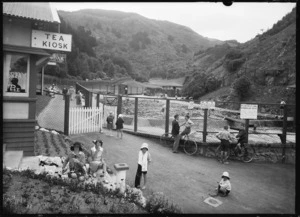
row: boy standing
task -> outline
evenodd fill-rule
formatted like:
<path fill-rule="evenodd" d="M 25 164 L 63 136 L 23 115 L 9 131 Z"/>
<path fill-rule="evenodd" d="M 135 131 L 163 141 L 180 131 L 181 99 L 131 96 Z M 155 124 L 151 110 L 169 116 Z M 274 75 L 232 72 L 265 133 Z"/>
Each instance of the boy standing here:
<path fill-rule="evenodd" d="M 109 112 L 109 117 L 108 115 L 106 122 L 107 120 L 107 129 L 109 130 L 110 136 L 114 136 L 112 135 L 113 123 L 114 119 L 113 112 Z"/>
<path fill-rule="evenodd" d="M 226 156 L 227 158 L 227 153 L 230 145 L 230 141 L 234 138 L 233 137 L 228 130 L 228 126 L 224 126 L 224 130 L 223 130 L 216 135 L 216 136 L 220 141 L 221 139 L 221 163 L 222 163 L 228 164 L 227 160 L 225 163 Z"/>

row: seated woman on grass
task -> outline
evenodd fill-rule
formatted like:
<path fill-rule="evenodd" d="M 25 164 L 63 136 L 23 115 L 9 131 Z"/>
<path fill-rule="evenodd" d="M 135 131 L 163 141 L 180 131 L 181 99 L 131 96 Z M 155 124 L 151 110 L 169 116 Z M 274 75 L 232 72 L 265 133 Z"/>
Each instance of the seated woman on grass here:
<path fill-rule="evenodd" d="M 103 176 L 106 175 L 107 169 L 106 163 L 105 162 L 103 158 L 103 141 L 101 140 L 93 140 L 93 142 L 95 146 L 91 148 L 90 156 L 88 159 L 88 160 L 90 167 L 90 173 L 94 176 L 92 177 L 96 177 L 97 174 L 96 173 L 102 169 L 103 169 Z"/>
<path fill-rule="evenodd" d="M 71 152 L 63 163 L 63 167 L 62 168 L 64 173 L 67 170 L 66 167 L 69 162 L 69 168 L 70 170 L 69 177 L 75 178 L 79 178 L 80 180 L 84 180 L 84 176 L 85 178 L 87 175 L 87 170 L 85 164 L 86 160 L 85 155 L 83 152 L 82 145 L 80 142 L 75 142 L 71 148 Z"/>

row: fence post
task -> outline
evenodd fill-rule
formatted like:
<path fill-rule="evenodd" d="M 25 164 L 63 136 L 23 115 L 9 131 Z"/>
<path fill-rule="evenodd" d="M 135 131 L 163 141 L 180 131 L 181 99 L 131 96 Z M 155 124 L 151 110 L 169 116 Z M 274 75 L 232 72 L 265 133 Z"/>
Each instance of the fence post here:
<path fill-rule="evenodd" d="M 64 96 L 65 100 L 65 105 L 64 120 L 64 134 L 68 136 L 69 134 L 69 118 L 70 102 L 70 96 L 69 94 L 65 94 Z"/>
<path fill-rule="evenodd" d="M 117 118 L 118 116 L 118 115 L 122 113 L 122 95 L 119 94 L 118 96 L 117 111 Z"/>
<path fill-rule="evenodd" d="M 283 146 L 282 153 L 282 163 L 285 163 L 285 155 L 286 143 L 287 127 L 287 107 L 288 106 L 284 105 L 283 112 L 283 122 L 282 137 L 282 142 Z"/>
<path fill-rule="evenodd" d="M 166 108 L 165 115 L 166 113 L 165 120 L 165 133 L 169 133 L 169 116 L 170 110 L 169 112 L 170 108 L 170 99 L 167 99 L 166 102 Z"/>
<path fill-rule="evenodd" d="M 204 117 L 203 122 L 204 120 L 203 125 L 203 143 L 206 143 L 207 129 L 207 119 L 208 109 L 206 109 L 208 108 L 204 109 Z"/>
<path fill-rule="evenodd" d="M 246 142 L 248 145 L 248 141 L 249 133 L 248 135 L 249 129 L 249 119 L 245 119 L 245 124 L 246 138 Z"/>
<path fill-rule="evenodd" d="M 138 99 L 136 96 L 135 101 L 135 105 L 134 120 L 134 132 L 137 132 L 137 125 L 138 119 L 137 121 L 138 117 Z"/>
<path fill-rule="evenodd" d="M 98 92 L 96 100 L 96 107 L 99 108 L 100 96 Z"/>

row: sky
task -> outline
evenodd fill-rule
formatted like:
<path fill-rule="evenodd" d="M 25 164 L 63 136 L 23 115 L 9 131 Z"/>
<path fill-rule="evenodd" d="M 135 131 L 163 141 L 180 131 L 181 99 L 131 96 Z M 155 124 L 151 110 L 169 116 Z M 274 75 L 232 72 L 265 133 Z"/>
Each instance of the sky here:
<path fill-rule="evenodd" d="M 243 43 L 253 38 L 258 34 L 272 28 L 273 25 L 293 9 L 296 5 L 296 3 L 282 3 L 261 3 L 255 2 L 251 3 L 235 2 L 229 7 L 220 2 L 214 3 L 216 2 L 173 2 L 164 3 L 156 2 L 152 3 L 148 2 L 147 3 L 119 2 L 114 3 L 108 2 L 98 3 L 94 2 L 86 3 L 87 2 L 61 3 L 56 2 L 51 4 L 58 10 L 71 11 L 77 11 L 83 9 L 96 9 L 111 10 L 136 13 L 150 19 L 160 20 L 164 20 L 186 26 L 192 29 L 192 30 L 205 37 L 217 39 L 224 41 L 227 40 L 236 40 L 241 43 Z"/>

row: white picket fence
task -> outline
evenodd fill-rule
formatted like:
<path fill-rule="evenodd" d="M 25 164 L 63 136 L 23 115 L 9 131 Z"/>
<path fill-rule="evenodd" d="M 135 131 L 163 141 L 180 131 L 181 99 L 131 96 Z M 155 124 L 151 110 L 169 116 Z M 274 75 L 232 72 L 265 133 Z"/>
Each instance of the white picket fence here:
<path fill-rule="evenodd" d="M 70 109 L 69 118 L 69 135 L 74 134 L 86 133 L 91 132 L 98 132 L 102 131 L 102 119 L 103 121 L 102 112 L 102 108 L 98 108 L 92 107 L 94 108 L 72 108 Z"/>

